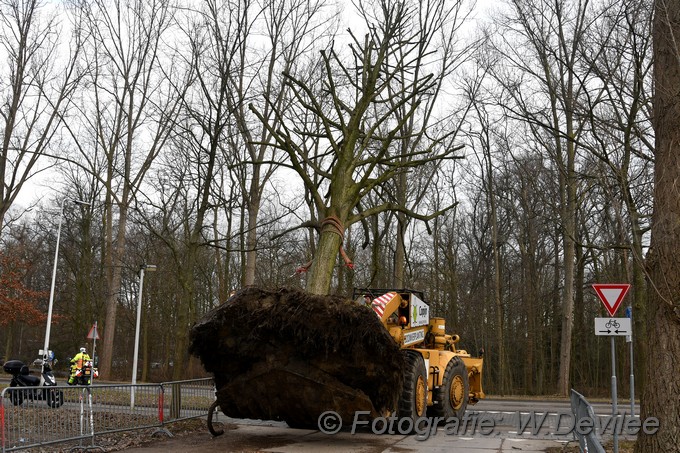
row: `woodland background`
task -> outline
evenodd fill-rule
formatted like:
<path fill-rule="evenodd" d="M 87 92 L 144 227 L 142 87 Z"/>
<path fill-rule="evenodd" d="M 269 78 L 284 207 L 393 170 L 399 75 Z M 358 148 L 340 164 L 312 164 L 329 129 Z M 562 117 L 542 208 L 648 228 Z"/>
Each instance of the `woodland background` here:
<path fill-rule="evenodd" d="M 606 315 L 590 284 L 631 282 L 632 288 L 623 305 L 633 305 L 636 370 L 644 369 L 647 343 L 645 261 L 651 219 L 655 136 L 652 127 L 652 1 L 517 0 L 476 4 L 444 0 L 390 2 L 309 0 L 253 1 L 96 0 L 63 2 L 4 0 L 0 4 L 2 68 L 0 78 L 2 139 L 0 172 L 0 357 L 32 361 L 42 347 L 58 224 L 63 212 L 51 345 L 61 360 L 77 352 L 93 322 L 99 322 L 102 375 L 130 379 L 140 264 L 156 264 L 159 270 L 144 275 L 140 380 L 190 377 L 202 371 L 187 356 L 187 332 L 194 321 L 244 285 L 307 287 L 312 274 L 295 271 L 316 256 L 324 220 L 345 209 L 339 236 L 352 265 L 333 255 L 330 292 L 351 297 L 352 287 L 406 287 L 424 291 L 434 314 L 447 318 L 448 331 L 462 335 L 461 345 L 473 354 L 485 349 L 484 389 L 491 394 L 564 394 L 570 386 L 587 395 L 607 394 L 611 376 L 608 338 L 594 336 L 593 318 Z M 353 178 L 362 192 L 355 205 L 333 208 L 343 177 Z M 622 339 L 617 343 L 619 393 L 628 396 L 629 352 Z M 43 195 L 34 203 L 25 197 L 37 187 Z M 342 146 L 357 138 L 350 155 Z"/>

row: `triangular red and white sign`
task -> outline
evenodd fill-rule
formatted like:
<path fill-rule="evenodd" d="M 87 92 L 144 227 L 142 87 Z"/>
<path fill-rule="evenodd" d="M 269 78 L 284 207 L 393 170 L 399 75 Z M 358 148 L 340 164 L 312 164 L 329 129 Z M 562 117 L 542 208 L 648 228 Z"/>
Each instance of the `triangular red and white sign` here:
<path fill-rule="evenodd" d="M 616 313 L 630 287 L 630 284 L 592 284 L 593 288 L 612 318 Z"/>
<path fill-rule="evenodd" d="M 92 340 L 99 340 L 100 338 L 98 334 L 97 323 L 95 323 L 90 329 L 86 338 Z"/>

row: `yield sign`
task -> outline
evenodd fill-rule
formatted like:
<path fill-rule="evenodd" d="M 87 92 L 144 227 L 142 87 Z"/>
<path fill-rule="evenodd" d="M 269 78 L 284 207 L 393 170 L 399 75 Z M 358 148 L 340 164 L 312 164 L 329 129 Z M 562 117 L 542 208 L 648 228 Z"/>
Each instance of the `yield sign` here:
<path fill-rule="evenodd" d="M 611 317 L 613 317 L 623 300 L 630 287 L 630 284 L 592 284 L 593 288 L 609 313 Z"/>
<path fill-rule="evenodd" d="M 88 333 L 87 338 L 88 339 L 92 340 L 96 340 L 100 339 L 99 335 L 98 334 L 97 323 L 94 323 Z"/>

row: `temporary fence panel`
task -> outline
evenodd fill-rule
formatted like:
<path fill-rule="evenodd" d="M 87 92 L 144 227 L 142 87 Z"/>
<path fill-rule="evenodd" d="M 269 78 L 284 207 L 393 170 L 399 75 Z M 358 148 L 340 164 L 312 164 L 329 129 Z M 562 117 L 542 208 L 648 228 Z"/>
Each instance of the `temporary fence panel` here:
<path fill-rule="evenodd" d="M 69 386 L 27 388 L 23 387 L 5 388 L 0 395 L 0 446 L 3 453 L 34 447 L 66 442 L 90 440 L 94 447 L 96 435 L 147 428 L 162 428 L 164 423 L 185 419 L 206 416 L 210 406 L 215 399 L 214 385 L 211 378 L 157 384 Z"/>
<path fill-rule="evenodd" d="M 159 384 L 138 384 L 136 385 L 96 385 L 88 388 L 92 401 L 92 422 L 95 434 L 100 434 L 159 426 L 158 411 L 161 390 Z M 133 392 L 135 396 L 134 406 L 130 404 Z"/>
<path fill-rule="evenodd" d="M 41 388 L 14 387 L 4 389 L 0 397 L 2 404 L 2 452 L 82 438 L 87 436 L 82 420 L 79 399 L 82 389 L 70 389 L 61 387 Z"/>

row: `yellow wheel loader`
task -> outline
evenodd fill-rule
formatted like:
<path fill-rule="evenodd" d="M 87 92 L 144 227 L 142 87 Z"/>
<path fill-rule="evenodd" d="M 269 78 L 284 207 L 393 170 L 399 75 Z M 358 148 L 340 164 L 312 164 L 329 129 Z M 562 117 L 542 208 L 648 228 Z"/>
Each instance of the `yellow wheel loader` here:
<path fill-rule="evenodd" d="M 468 404 L 473 404 L 483 397 L 482 384 L 483 358 L 472 358 L 466 351 L 456 348 L 459 336 L 446 334 L 444 318 L 433 318 L 421 292 L 406 290 L 357 289 L 352 299 L 336 296 L 319 296 L 292 289 L 267 290 L 251 287 L 239 291 L 223 304 L 208 313 L 192 327 L 190 334 L 190 352 L 200 358 L 205 369 L 215 376 L 216 398 L 209 415 L 218 408 L 229 417 L 286 421 L 292 427 L 317 428 L 322 414 L 333 410 L 348 426 L 360 417 L 362 421 L 384 417 L 410 418 L 413 423 L 422 416 L 462 417 Z"/>
<path fill-rule="evenodd" d="M 467 351 L 455 348 L 460 336 L 446 334 L 445 318 L 436 317 L 430 318 L 429 307 L 424 301 L 422 292 L 409 290 L 367 289 L 355 289 L 353 297 L 358 303 L 368 303 L 389 333 L 402 350 L 405 360 L 403 388 L 399 400 L 397 415 L 401 417 L 408 417 L 414 420 L 425 415 L 427 411 L 434 416 L 446 418 L 455 417 L 462 418 L 468 404 L 475 404 L 480 399 L 485 397 L 482 386 L 483 357 L 473 358 Z"/>

